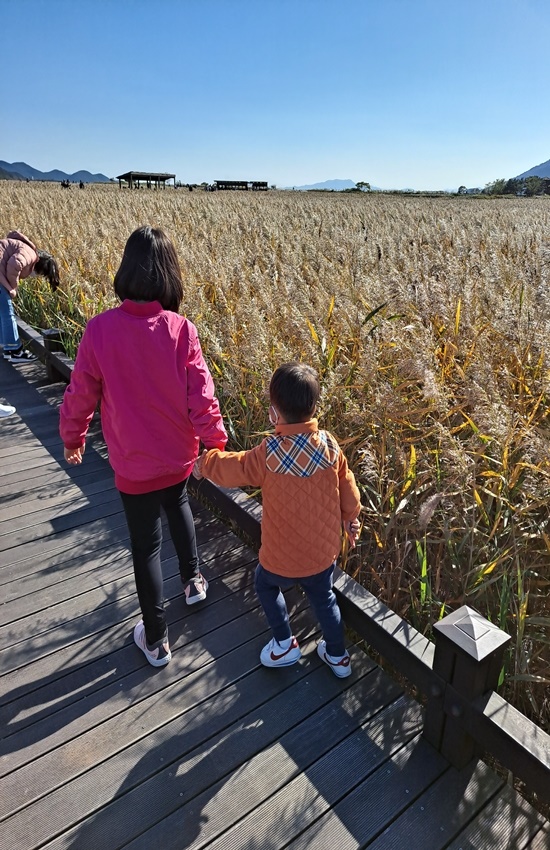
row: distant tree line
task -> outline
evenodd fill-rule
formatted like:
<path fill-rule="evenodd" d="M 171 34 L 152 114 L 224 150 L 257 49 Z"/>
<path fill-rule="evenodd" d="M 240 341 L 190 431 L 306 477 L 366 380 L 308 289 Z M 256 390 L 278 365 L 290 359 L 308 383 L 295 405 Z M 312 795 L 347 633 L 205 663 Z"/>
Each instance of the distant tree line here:
<path fill-rule="evenodd" d="M 546 177 L 530 176 L 525 178 L 521 178 L 499 179 L 487 184 L 483 191 L 484 194 L 495 195 L 512 195 L 530 197 L 537 195 L 550 195 L 550 178 Z"/>

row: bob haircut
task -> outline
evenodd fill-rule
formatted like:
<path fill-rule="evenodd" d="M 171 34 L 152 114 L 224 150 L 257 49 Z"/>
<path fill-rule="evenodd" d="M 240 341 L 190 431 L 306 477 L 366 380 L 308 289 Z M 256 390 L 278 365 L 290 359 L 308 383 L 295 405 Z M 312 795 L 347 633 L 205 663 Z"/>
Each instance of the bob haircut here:
<path fill-rule="evenodd" d="M 120 266 L 114 278 L 114 290 L 120 301 L 127 299 L 146 302 L 159 301 L 163 308 L 177 313 L 183 299 L 183 287 L 180 267 L 174 247 L 164 231 L 145 226 L 134 231 L 127 240 Z"/>
<path fill-rule="evenodd" d="M 290 424 L 306 421 L 313 415 L 320 393 L 318 374 L 312 366 L 295 362 L 290 362 L 279 366 L 273 374 L 270 382 L 269 391 L 271 403 L 282 413 L 286 421 Z"/>

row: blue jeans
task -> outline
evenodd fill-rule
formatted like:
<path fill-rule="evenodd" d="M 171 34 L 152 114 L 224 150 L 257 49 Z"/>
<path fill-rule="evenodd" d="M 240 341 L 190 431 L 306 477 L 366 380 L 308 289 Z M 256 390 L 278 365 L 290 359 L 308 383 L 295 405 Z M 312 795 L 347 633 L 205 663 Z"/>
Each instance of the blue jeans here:
<path fill-rule="evenodd" d="M 292 636 L 285 599 L 282 592 L 297 584 L 303 589 L 316 615 L 327 646 L 326 650 L 329 655 L 337 657 L 342 656 L 345 652 L 344 628 L 339 607 L 332 586 L 334 564 L 322 572 L 314 575 L 298 578 L 290 578 L 275 574 L 267 570 L 259 562 L 255 574 L 255 588 L 274 637 L 279 642 Z"/>
<path fill-rule="evenodd" d="M 0 283 L 0 341 L 6 350 L 16 350 L 21 347 L 17 324 L 12 300 L 4 286 Z"/>

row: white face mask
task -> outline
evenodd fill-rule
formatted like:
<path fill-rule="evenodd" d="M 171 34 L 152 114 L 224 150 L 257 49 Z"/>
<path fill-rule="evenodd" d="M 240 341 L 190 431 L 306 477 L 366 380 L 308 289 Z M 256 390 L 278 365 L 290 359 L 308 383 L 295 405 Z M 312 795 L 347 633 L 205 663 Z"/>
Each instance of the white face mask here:
<path fill-rule="evenodd" d="M 268 414 L 270 423 L 274 428 L 278 423 L 279 419 L 279 415 L 277 411 L 274 407 L 273 405 L 270 405 Z"/>

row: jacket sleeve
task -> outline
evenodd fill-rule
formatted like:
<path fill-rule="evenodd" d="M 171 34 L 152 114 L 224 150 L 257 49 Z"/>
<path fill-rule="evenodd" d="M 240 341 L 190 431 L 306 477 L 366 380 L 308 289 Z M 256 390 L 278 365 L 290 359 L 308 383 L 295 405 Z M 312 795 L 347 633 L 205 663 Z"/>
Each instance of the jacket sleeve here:
<path fill-rule="evenodd" d="M 84 444 L 89 425 L 102 393 L 102 381 L 91 343 L 89 332 L 87 328 L 80 343 L 70 383 L 65 392 L 60 411 L 60 435 L 66 449 L 71 449 L 81 448 Z"/>
<path fill-rule="evenodd" d="M 359 491 L 357 487 L 353 473 L 348 466 L 346 457 L 340 449 L 337 464 L 337 468 L 339 480 L 340 502 L 342 521 L 344 522 L 353 520 L 357 518 L 362 508 Z"/>
<path fill-rule="evenodd" d="M 189 322 L 189 347 L 187 365 L 187 383 L 189 416 L 196 433 L 206 448 L 213 448 L 224 449 L 228 439 L 220 411 L 219 403 L 215 395 L 214 383 L 203 356 L 196 328 Z"/>
<path fill-rule="evenodd" d="M 262 486 L 266 473 L 265 454 L 265 441 L 258 446 L 248 451 L 234 452 L 222 452 L 217 449 L 210 450 L 199 462 L 199 467 L 202 475 L 220 486 L 230 487 L 251 486 Z"/>
<path fill-rule="evenodd" d="M 20 251 L 16 250 L 8 259 L 6 267 L 6 277 L 13 290 L 17 290 L 19 283 L 21 273 L 23 269 L 27 264 L 26 259 Z"/>

